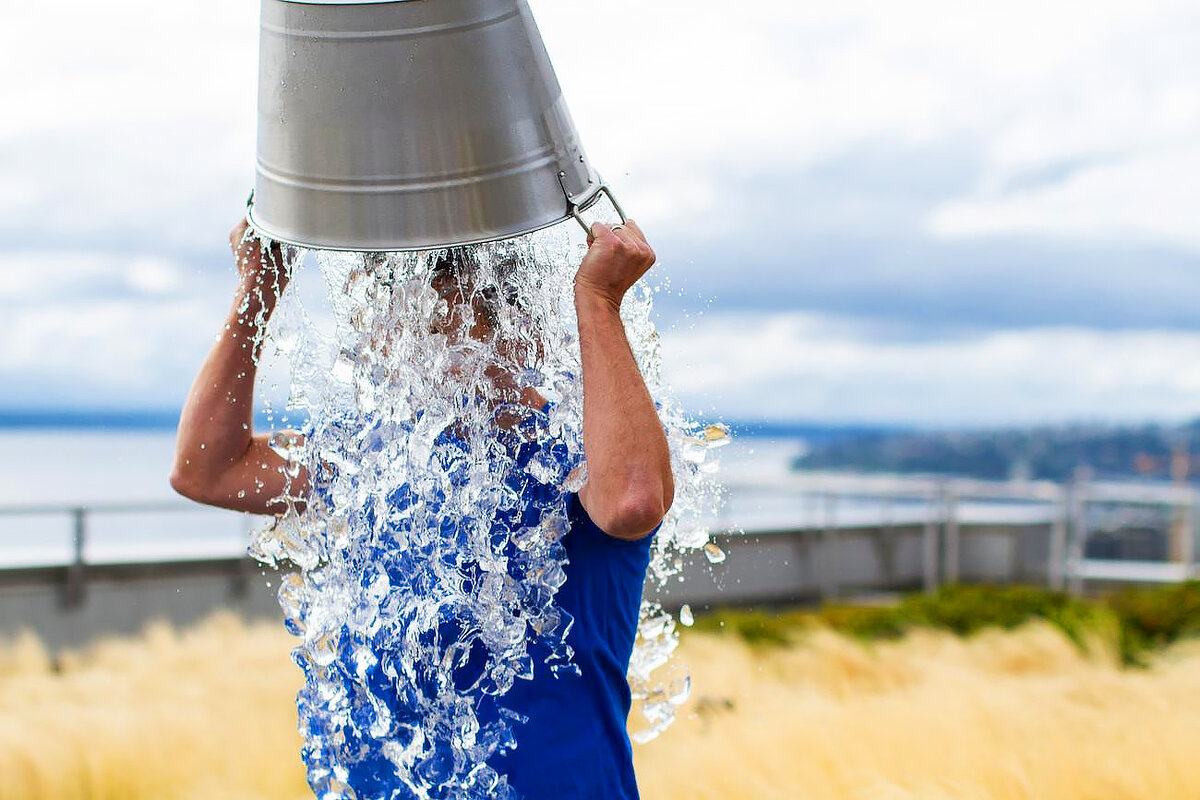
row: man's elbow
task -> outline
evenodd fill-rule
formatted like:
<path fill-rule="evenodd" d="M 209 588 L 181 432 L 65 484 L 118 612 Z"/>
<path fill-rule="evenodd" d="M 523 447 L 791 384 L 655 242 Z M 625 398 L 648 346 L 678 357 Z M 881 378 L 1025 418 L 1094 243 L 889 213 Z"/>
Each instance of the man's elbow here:
<path fill-rule="evenodd" d="M 606 533 L 618 539 L 629 541 L 635 541 L 643 538 L 653 532 L 660 524 L 670 509 L 673 498 L 673 487 L 665 487 L 663 491 L 636 490 L 625 492 L 617 503 L 610 520 L 603 527 Z"/>
<path fill-rule="evenodd" d="M 208 481 L 203 480 L 197 471 L 177 464 L 172 470 L 169 479 L 172 489 L 180 495 L 190 500 L 204 504 L 212 504 L 212 495 Z"/>

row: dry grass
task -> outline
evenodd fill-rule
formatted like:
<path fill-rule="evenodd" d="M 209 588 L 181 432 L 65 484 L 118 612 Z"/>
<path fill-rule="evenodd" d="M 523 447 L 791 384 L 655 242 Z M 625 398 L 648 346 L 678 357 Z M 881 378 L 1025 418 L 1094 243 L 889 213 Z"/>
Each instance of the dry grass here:
<path fill-rule="evenodd" d="M 832 633 L 817 633 L 795 649 L 753 649 L 735 638 L 690 634 L 681 653 L 692 668 L 697 691 L 683 717 L 666 736 L 636 751 L 645 800 L 759 800 L 1192 800 L 1200 796 L 1200 773 L 1193 767 L 1200 738 L 1200 645 L 1182 644 L 1161 655 L 1149 670 L 1121 670 L 1110 654 L 1086 658 L 1055 629 L 1037 624 L 1013 633 L 986 633 L 965 641 L 943 633 L 916 632 L 899 641 L 867 647 Z M 299 674 L 285 656 L 292 641 L 274 625 L 245 626 L 227 616 L 180 634 L 159 626 L 136 640 L 111 641 L 63 660 L 58 675 L 32 636 L 0 648 L 0 797 L 4 800 L 288 800 L 308 797 L 299 767 L 292 698 Z"/>
<path fill-rule="evenodd" d="M 0 651 L 0 799 L 7 800 L 297 800 L 309 797 L 298 755 L 300 739 L 295 729 L 294 697 L 301 675 L 288 659 L 291 640 L 277 624 L 246 625 L 224 614 L 181 634 L 165 626 L 152 626 L 139 639 L 104 641 L 83 654 L 60 658 L 60 674 L 55 674 L 43 649 L 29 636 Z"/>
<path fill-rule="evenodd" d="M 993 632 L 964 641 L 944 633 L 916 632 L 899 642 L 869 648 L 828 633 L 814 635 L 806 647 L 773 651 L 767 659 L 733 640 L 693 639 L 687 648 L 698 678 L 697 713 L 638 754 L 646 798 L 809 798 L 813 800 L 1116 800 L 1200 798 L 1200 774 L 1193 768 L 1200 739 L 1200 648 L 1179 645 L 1149 671 L 1120 671 L 1111 656 L 1087 659 L 1056 630 L 1039 624 L 1014 633 Z"/>

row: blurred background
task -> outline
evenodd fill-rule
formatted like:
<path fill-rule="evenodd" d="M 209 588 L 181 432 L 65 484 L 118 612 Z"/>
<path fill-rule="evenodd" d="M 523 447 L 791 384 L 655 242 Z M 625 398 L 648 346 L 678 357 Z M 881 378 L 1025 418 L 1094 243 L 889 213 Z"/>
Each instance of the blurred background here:
<path fill-rule="evenodd" d="M 530 0 L 586 147 L 660 254 L 658 306 L 665 367 L 677 394 L 698 419 L 729 424 L 735 441 L 720 452 L 729 500 L 711 526 L 729 561 L 691 565 L 663 602 L 709 613 L 708 634 L 792 643 L 791 607 L 845 607 L 817 622 L 892 638 L 913 625 L 962 632 L 1041 619 L 1077 645 L 1103 629 L 1115 674 L 1200 626 L 1193 615 L 1200 405 L 1200 10 L 1183 0 L 828 3 Z M 227 307 L 235 281 L 226 239 L 253 184 L 258 6 L 246 0 L 67 2 L 9 8 L 0 38 L 0 317 L 0 635 L 15 637 L 7 659 L 49 682 L 66 667 L 107 669 L 106 662 L 57 655 L 162 618 L 184 626 L 222 609 L 271 621 L 276 612 L 268 577 L 242 557 L 251 519 L 187 506 L 166 485 L 178 410 Z M 757 767 L 748 796 L 870 797 L 1091 797 L 1068 766 L 1100 752 L 1063 752 L 1046 764 L 1009 754 L 1025 790 L 987 772 L 985 755 L 959 754 L 957 779 L 934 750 L 858 767 L 873 777 L 861 786 L 831 772 L 788 775 Z M 731 697 L 703 689 L 689 729 L 644 758 L 650 797 L 707 797 L 666 765 L 699 748 Z M 762 688 L 764 708 L 799 685 L 843 693 L 861 685 L 829 677 L 848 652 L 827 641 L 803 657 L 785 648 L 789 680 Z M 1049 674 L 1093 674 L 1084 654 L 1039 638 L 961 657 L 964 673 L 1018 651 Z M 1152 778 L 1135 767 L 1102 778 L 1132 797 L 1196 797 L 1200 789 L 1166 766 Z M 1200 743 L 1200 733 L 1179 721 L 1168 734 L 1150 725 L 1135 705 L 1120 708 L 1160 754 Z M 199 630 L 213 642 L 270 641 L 275 661 L 285 661 L 286 643 L 228 620 Z M 231 789 L 222 784 L 171 790 L 170 796 L 297 797 L 294 788 Z M 903 684 L 904 669 L 877 664 L 854 671 L 870 690 Z M 67 784 L 29 783 L 15 797 L 73 797 Z M 956 585 L 1037 588 L 1037 602 L 1011 588 L 962 599 Z M 1103 621 L 1083 631 L 1063 623 L 1063 604 Z M 0 708 L 15 729 L 30 730 L 14 701 Z M 988 716 L 987 728 L 1020 741 L 1020 729 Z M 1173 694 L 1146 688 L 1151 705 Z"/>

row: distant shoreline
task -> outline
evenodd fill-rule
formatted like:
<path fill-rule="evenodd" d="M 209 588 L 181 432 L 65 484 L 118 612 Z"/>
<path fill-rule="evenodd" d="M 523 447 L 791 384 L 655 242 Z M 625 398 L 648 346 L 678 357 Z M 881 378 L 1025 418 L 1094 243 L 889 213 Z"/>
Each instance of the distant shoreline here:
<path fill-rule="evenodd" d="M 49 431 L 60 430 L 172 432 L 176 430 L 180 411 L 175 409 L 139 410 L 88 410 L 78 409 L 56 410 L 10 409 L 0 411 L 0 431 Z M 887 425 L 797 422 L 752 420 L 728 420 L 734 435 L 755 438 L 793 438 L 809 440 L 821 440 L 833 437 L 871 433 L 892 433 L 902 430 L 897 426 Z M 256 422 L 265 426 L 267 419 L 260 415 Z"/>
<path fill-rule="evenodd" d="M 51 430 L 95 430 L 154 431 L 170 432 L 176 430 L 179 417 L 179 409 L 164 410 L 0 410 L 0 430 L 10 431 Z"/>

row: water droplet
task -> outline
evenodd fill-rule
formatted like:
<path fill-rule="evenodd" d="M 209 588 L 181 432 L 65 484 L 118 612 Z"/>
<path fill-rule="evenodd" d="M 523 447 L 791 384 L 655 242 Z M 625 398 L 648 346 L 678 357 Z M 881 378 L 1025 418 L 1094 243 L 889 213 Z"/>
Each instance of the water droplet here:
<path fill-rule="evenodd" d="M 681 606 L 679 613 L 679 622 L 686 627 L 692 627 L 695 621 L 693 613 L 690 605 L 686 604 Z"/>
<path fill-rule="evenodd" d="M 354 358 L 353 354 L 342 352 L 337 357 L 332 367 L 331 371 L 334 379 L 342 383 L 348 384 L 352 382 L 354 377 Z"/>
<path fill-rule="evenodd" d="M 711 448 L 715 448 L 724 446 L 730 443 L 731 439 L 730 429 L 725 424 L 709 424 L 704 430 L 701 437 L 706 444 Z"/>
<path fill-rule="evenodd" d="M 294 431 L 287 430 L 273 432 L 268 439 L 268 447 L 286 461 L 296 461 L 302 453 L 305 442 L 304 434 Z M 263 468 L 268 467 L 264 463 Z"/>
<path fill-rule="evenodd" d="M 720 546 L 713 542 L 708 542 L 703 549 L 705 556 L 710 563 L 715 565 L 723 563 L 726 559 L 726 554 Z"/>
<path fill-rule="evenodd" d="M 292 321 L 280 317 L 281 321 L 271 330 L 271 338 L 276 347 L 283 353 L 289 353 L 297 346 L 300 336 L 300 327 Z"/>
<path fill-rule="evenodd" d="M 588 475 L 587 470 L 586 463 L 582 463 L 569 473 L 563 485 L 564 491 L 571 493 L 578 493 L 586 483 Z"/>

